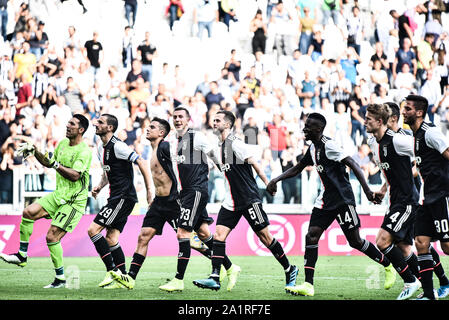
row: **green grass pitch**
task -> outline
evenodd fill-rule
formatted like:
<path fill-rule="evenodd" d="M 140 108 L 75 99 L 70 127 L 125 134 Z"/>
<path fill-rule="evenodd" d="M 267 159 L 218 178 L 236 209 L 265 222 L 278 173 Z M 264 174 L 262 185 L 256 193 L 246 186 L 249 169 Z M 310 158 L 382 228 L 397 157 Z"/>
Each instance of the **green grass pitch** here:
<path fill-rule="evenodd" d="M 273 257 L 261 257 L 233 256 L 231 260 L 242 268 L 236 287 L 230 292 L 226 292 L 226 280 L 222 285 L 221 291 L 212 291 L 198 288 L 192 284 L 193 280 L 208 277 L 211 268 L 209 260 L 201 256 L 193 256 L 188 266 L 184 281 L 185 287 L 183 293 L 168 293 L 160 291 L 158 287 L 174 276 L 176 269 L 176 257 L 156 257 L 148 256 L 137 278 L 135 288 L 131 290 L 124 289 L 106 290 L 97 286 L 105 277 L 105 267 L 98 257 L 64 258 L 66 274 L 70 288 L 58 289 L 42 289 L 53 280 L 54 274 L 50 258 L 42 257 L 29 257 L 27 266 L 23 268 L 0 262 L 0 300 L 159 300 L 251 300 L 255 301 L 270 300 L 395 300 L 404 285 L 398 274 L 394 287 L 389 290 L 383 290 L 384 272 L 383 267 L 364 256 L 320 256 L 316 265 L 315 280 L 315 297 L 292 296 L 284 291 L 285 276 L 281 267 Z M 304 282 L 303 256 L 290 256 L 290 261 L 298 266 L 300 271 L 297 284 Z M 442 256 L 442 263 L 447 271 L 448 266 L 447 258 Z M 436 277 L 434 276 L 435 288 L 440 287 Z M 132 262 L 128 256 L 127 266 Z"/>

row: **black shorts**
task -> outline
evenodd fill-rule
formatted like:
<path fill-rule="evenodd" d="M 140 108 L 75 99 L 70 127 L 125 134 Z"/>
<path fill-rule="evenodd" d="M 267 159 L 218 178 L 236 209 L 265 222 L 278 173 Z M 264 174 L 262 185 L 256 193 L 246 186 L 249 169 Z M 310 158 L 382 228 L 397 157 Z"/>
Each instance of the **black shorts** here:
<path fill-rule="evenodd" d="M 181 195 L 181 212 L 178 223 L 178 227 L 190 232 L 194 230 L 198 230 L 201 225 L 205 222 L 209 224 L 213 224 L 213 219 L 209 217 L 206 208 L 208 201 L 209 197 L 207 192 L 203 192 L 197 191 L 191 190 L 193 191 L 184 191 Z"/>
<path fill-rule="evenodd" d="M 315 226 L 319 227 L 325 231 L 332 223 L 336 219 L 344 233 L 360 227 L 360 220 L 354 206 L 350 205 L 344 205 L 332 210 L 325 210 L 315 207 L 313 208 L 310 220 L 309 227 Z"/>
<path fill-rule="evenodd" d="M 385 216 L 381 227 L 385 230 L 389 232 L 394 238 L 396 242 L 403 241 L 411 245 L 413 244 L 414 232 L 414 225 L 416 213 L 418 206 L 410 204 L 392 204 L 389 209 Z"/>
<path fill-rule="evenodd" d="M 131 199 L 117 198 L 119 199 L 108 200 L 107 204 L 101 208 L 101 209 L 94 219 L 94 222 L 108 229 L 116 229 L 122 232 L 127 221 L 128 217 L 131 213 L 136 203 L 136 200 Z"/>
<path fill-rule="evenodd" d="M 416 214 L 416 221 L 414 226 L 415 232 L 415 236 L 427 236 L 431 237 L 434 241 L 438 240 L 442 242 L 449 242 L 449 197 L 444 197 L 431 204 L 425 204 L 419 207 Z"/>
<path fill-rule="evenodd" d="M 246 208 L 241 210 L 236 211 L 232 211 L 222 207 L 221 208 L 218 214 L 217 225 L 222 225 L 227 227 L 231 229 L 234 229 L 243 215 L 255 233 L 263 229 L 270 224 L 269 220 L 267 215 L 263 209 L 261 203 L 253 203 Z"/>
<path fill-rule="evenodd" d="M 172 228 L 176 231 L 177 229 L 177 225 L 181 210 L 179 205 L 178 200 L 169 200 L 168 196 L 164 197 L 160 197 L 156 196 L 147 212 L 143 221 L 142 228 L 150 227 L 156 229 L 156 235 L 161 235 L 163 230 L 164 224 L 169 223 Z"/>

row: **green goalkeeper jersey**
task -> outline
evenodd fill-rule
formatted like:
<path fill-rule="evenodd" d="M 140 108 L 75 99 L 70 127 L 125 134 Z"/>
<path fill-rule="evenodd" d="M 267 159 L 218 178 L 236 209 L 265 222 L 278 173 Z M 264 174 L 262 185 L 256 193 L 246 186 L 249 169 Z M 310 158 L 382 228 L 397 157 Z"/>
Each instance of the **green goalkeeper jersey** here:
<path fill-rule="evenodd" d="M 69 139 L 65 138 L 58 144 L 55 150 L 55 160 L 57 161 L 63 166 L 80 172 L 80 178 L 76 181 L 71 181 L 65 178 L 57 172 L 56 177 L 56 185 L 55 196 L 60 200 L 60 205 L 67 204 L 75 208 L 79 208 L 83 213 L 88 197 L 89 175 L 89 170 L 91 165 L 92 153 L 91 149 L 84 141 L 74 146 L 69 146 Z"/>

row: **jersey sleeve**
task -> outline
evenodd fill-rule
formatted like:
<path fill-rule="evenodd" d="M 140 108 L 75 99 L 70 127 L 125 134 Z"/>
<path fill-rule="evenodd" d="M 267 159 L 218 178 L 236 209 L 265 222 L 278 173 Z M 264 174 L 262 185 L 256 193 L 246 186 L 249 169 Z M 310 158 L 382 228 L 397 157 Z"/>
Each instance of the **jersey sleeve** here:
<path fill-rule="evenodd" d="M 160 150 L 162 156 L 165 158 L 170 160 L 171 158 L 171 156 L 170 143 L 166 141 L 162 141 L 157 149 Z"/>
<path fill-rule="evenodd" d="M 344 151 L 336 142 L 332 140 L 328 140 L 325 144 L 325 153 L 327 158 L 331 160 L 339 162 L 348 156 Z"/>
<path fill-rule="evenodd" d="M 425 133 L 425 140 L 427 145 L 432 148 L 435 149 L 441 153 L 443 153 L 449 146 L 448 142 L 447 142 L 445 137 L 440 130 L 436 127 L 430 127 Z"/>
<path fill-rule="evenodd" d="M 92 157 L 92 150 L 86 145 L 84 145 L 84 147 L 80 149 L 79 153 L 78 153 L 72 169 L 76 171 L 81 173 L 82 172 L 88 171 L 90 168 Z"/>
<path fill-rule="evenodd" d="M 254 149 L 250 146 L 246 144 L 241 140 L 237 139 L 235 140 L 234 140 L 232 144 L 232 148 L 234 152 L 239 159 L 244 161 L 249 158 L 254 154 Z"/>
<path fill-rule="evenodd" d="M 394 148 L 398 155 L 404 156 L 408 156 L 413 159 L 414 157 L 414 144 L 413 137 L 408 135 L 400 134 L 395 134 L 393 137 L 393 144 Z"/>
<path fill-rule="evenodd" d="M 121 141 L 117 141 L 114 145 L 114 151 L 117 158 L 123 160 L 127 160 L 127 161 L 135 163 L 139 157 L 139 155 L 123 142 Z"/>
<path fill-rule="evenodd" d="M 213 151 L 213 146 L 207 138 L 202 132 L 196 132 L 194 136 L 194 149 L 197 150 L 202 151 L 206 154 L 208 154 L 212 149 Z"/>

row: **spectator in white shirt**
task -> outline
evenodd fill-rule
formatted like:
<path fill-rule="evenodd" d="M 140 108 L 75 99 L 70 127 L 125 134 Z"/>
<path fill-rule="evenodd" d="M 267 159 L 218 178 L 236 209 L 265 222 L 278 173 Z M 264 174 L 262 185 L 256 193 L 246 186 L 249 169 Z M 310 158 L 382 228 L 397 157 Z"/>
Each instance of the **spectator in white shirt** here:
<path fill-rule="evenodd" d="M 431 123 L 434 123 L 434 117 L 436 109 L 437 108 L 433 108 L 438 105 L 438 104 L 441 99 L 441 90 L 440 85 L 438 80 L 434 78 L 434 72 L 432 68 L 427 71 L 427 80 L 421 88 L 419 94 L 425 97 L 428 101 L 429 106 L 427 112 L 428 118 Z"/>
<path fill-rule="evenodd" d="M 407 96 L 414 88 L 415 82 L 416 84 L 416 79 L 410 71 L 410 67 L 407 63 L 402 65 L 402 70 L 397 74 L 395 82 L 395 88 L 399 90 L 400 91 L 399 96 L 403 97 Z"/>
<path fill-rule="evenodd" d="M 70 108 L 66 103 L 64 96 L 58 96 L 55 104 L 51 106 L 50 107 L 46 115 L 46 126 L 50 126 L 54 125 L 56 117 L 59 121 L 59 123 L 63 123 L 64 125 L 65 126 L 72 116 L 72 113 Z"/>

